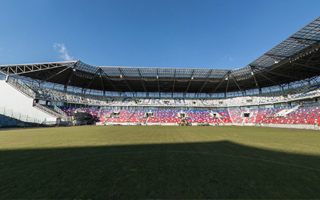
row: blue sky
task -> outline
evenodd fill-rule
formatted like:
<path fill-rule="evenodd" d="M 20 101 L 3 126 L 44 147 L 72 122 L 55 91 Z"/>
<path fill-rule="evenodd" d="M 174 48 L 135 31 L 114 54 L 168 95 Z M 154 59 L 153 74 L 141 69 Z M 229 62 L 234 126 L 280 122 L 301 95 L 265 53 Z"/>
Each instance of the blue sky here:
<path fill-rule="evenodd" d="M 143 66 L 179 67 L 239 68 L 244 66 L 319 16 L 320 0 L 100 0 L 0 0 L 0 64 L 40 62 L 79 59 L 89 64 L 99 65 Z"/>

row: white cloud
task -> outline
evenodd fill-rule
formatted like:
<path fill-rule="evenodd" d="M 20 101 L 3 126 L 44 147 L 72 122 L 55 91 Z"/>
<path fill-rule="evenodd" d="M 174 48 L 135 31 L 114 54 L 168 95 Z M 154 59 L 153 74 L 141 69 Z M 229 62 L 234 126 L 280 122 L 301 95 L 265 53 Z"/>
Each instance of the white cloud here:
<path fill-rule="evenodd" d="M 225 55 L 224 57 L 224 61 L 225 60 L 229 62 L 233 62 L 234 60 L 234 58 L 233 57 L 229 55 Z"/>
<path fill-rule="evenodd" d="M 65 45 L 66 44 L 60 43 L 54 43 L 53 48 L 59 53 L 59 57 L 64 60 L 67 61 L 74 60 L 74 59 L 69 53 Z"/>

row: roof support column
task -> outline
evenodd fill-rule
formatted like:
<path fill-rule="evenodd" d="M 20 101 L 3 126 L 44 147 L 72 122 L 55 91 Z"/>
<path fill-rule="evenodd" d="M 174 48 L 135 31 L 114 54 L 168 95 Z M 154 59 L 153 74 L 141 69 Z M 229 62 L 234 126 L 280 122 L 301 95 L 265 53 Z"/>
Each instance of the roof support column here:
<path fill-rule="evenodd" d="M 174 75 L 174 79 L 173 82 L 174 80 L 173 84 L 172 93 L 172 97 L 173 99 L 173 95 L 175 87 L 176 77 L 176 70 L 175 68 Z"/>
<path fill-rule="evenodd" d="M 251 74 L 254 80 L 256 87 L 260 87 L 259 86 L 258 82 L 255 76 L 254 69 L 254 67 L 250 65 L 249 66 L 251 70 Z"/>
<path fill-rule="evenodd" d="M 225 93 L 226 98 L 227 96 L 227 95 L 229 84 L 229 80 L 230 78 L 229 73 L 226 78 L 227 82 Z"/>
<path fill-rule="evenodd" d="M 67 92 L 67 87 L 68 87 L 65 83 L 64 88 L 64 92 Z"/>
<path fill-rule="evenodd" d="M 6 74 L 5 82 L 8 82 L 10 75 L 8 74 Z"/>
<path fill-rule="evenodd" d="M 64 85 L 64 90 L 66 93 L 67 89 L 67 88 L 71 81 L 74 73 L 76 70 L 77 69 L 73 69 L 70 73 L 70 74 L 67 79 L 66 83 Z"/>

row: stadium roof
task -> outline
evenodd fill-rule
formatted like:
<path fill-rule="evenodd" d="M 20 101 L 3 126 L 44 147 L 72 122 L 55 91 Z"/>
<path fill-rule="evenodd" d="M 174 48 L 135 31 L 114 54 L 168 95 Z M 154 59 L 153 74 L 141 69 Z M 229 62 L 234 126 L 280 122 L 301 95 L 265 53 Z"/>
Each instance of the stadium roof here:
<path fill-rule="evenodd" d="M 56 62 L 27 64 L 5 65 L 0 65 L 0 72 L 9 75 L 19 75 L 28 77 L 39 80 L 91 89 L 107 91 L 138 92 L 172 92 L 213 93 L 238 91 L 284 84 L 313 77 L 320 75 L 320 17 L 315 20 L 246 66 L 242 68 L 233 70 L 215 69 L 183 68 L 122 67 L 120 66 L 92 66 L 79 61 Z"/>

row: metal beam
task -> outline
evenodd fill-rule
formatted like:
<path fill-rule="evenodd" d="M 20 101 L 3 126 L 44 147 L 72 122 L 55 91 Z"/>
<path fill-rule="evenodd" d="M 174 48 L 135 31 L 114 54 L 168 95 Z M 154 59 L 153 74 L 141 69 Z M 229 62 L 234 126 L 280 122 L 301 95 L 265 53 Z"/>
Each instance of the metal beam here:
<path fill-rule="evenodd" d="M 41 83 L 45 82 L 49 80 L 62 73 L 71 68 L 69 67 L 66 68 L 56 73 L 41 81 Z"/>
<path fill-rule="evenodd" d="M 255 66 L 254 65 L 255 69 L 259 69 L 260 72 L 264 72 L 274 75 L 282 77 L 288 78 L 292 80 L 296 80 L 298 78 L 286 75 L 280 73 L 272 72 L 272 70 L 265 69 L 261 67 Z"/>
<path fill-rule="evenodd" d="M 260 88 L 259 87 L 259 84 L 255 76 L 255 73 L 252 66 L 250 64 L 249 66 L 251 70 L 251 73 L 255 83 L 256 87 Z"/>
<path fill-rule="evenodd" d="M 20 75 L 30 73 L 42 71 L 47 70 L 64 67 L 71 67 L 71 65 L 70 64 L 66 65 L 56 64 L 42 64 L 40 65 L 22 65 L 8 66 L 4 66 L 0 67 L 0 70 L 8 75 L 12 74 L 16 75 Z"/>
<path fill-rule="evenodd" d="M 159 78 L 158 67 L 156 70 L 156 76 L 158 89 L 159 95 L 160 97 L 160 87 Z"/>
<path fill-rule="evenodd" d="M 93 77 L 88 83 L 84 89 L 84 93 L 86 93 L 87 89 L 89 89 L 89 88 L 98 76 L 100 69 L 98 69 L 94 72 L 94 76 Z"/>
<path fill-rule="evenodd" d="M 315 53 L 314 53 L 307 59 L 306 64 L 309 64 L 314 57 L 318 58 L 318 60 L 320 60 L 319 57 L 320 59 L 319 54 Z"/>
<path fill-rule="evenodd" d="M 174 75 L 173 79 L 174 79 L 172 90 L 172 96 L 173 98 L 174 89 L 175 89 L 176 75 L 176 68 L 174 71 Z"/>
<path fill-rule="evenodd" d="M 191 85 L 192 80 L 194 79 L 193 74 L 194 76 L 194 71 L 196 70 L 193 69 L 191 76 L 186 89 L 185 92 L 185 93 L 188 92 L 189 89 Z"/>
<path fill-rule="evenodd" d="M 316 42 L 320 42 L 320 40 L 313 39 L 307 38 L 296 37 L 292 36 L 293 37 L 289 37 L 297 41 L 308 41 L 313 43 Z M 310 45 L 310 43 L 307 43 L 307 45 Z"/>
<path fill-rule="evenodd" d="M 110 85 L 113 89 L 115 91 L 119 90 L 118 89 L 113 83 L 113 82 L 109 76 L 105 71 L 101 69 L 101 73 L 102 73 L 104 78 L 106 78 L 106 79 Z"/>
<path fill-rule="evenodd" d="M 64 86 L 65 91 L 66 91 L 68 86 L 71 82 L 72 78 L 74 74 L 74 70 L 72 70 L 65 83 Z"/>
<path fill-rule="evenodd" d="M 265 75 L 264 75 L 263 71 L 262 73 L 259 73 L 259 75 L 272 82 L 276 85 L 280 85 L 278 83 Z"/>
<path fill-rule="evenodd" d="M 141 83 L 144 90 L 144 92 L 148 92 L 147 91 L 143 78 L 139 68 L 137 69 L 140 76 Z"/>
<path fill-rule="evenodd" d="M 263 54 L 272 58 L 290 58 L 287 56 L 274 54 L 266 53 L 267 54 Z"/>
<path fill-rule="evenodd" d="M 231 77 L 232 75 L 232 79 L 240 91 L 243 92 L 243 91 L 240 86 L 237 82 L 236 78 L 235 77 L 231 72 L 230 75 Z"/>
<path fill-rule="evenodd" d="M 230 71 L 226 72 L 226 73 L 222 78 L 219 83 L 212 92 L 213 93 L 215 93 L 217 90 L 222 84 L 225 80 L 225 78 L 232 72 Z"/>
<path fill-rule="evenodd" d="M 294 65 L 303 67 L 311 69 L 319 72 L 320 71 L 320 67 L 316 67 L 305 64 L 297 63 L 291 63 Z"/>
<path fill-rule="evenodd" d="M 100 67 L 99 70 L 99 72 L 100 82 L 103 89 L 103 96 L 105 96 L 105 91 L 106 93 L 105 88 L 104 79 L 102 75 L 103 71 Z"/>
<path fill-rule="evenodd" d="M 122 76 L 122 78 L 126 85 L 130 91 L 130 92 L 134 92 L 133 91 L 130 85 L 126 79 L 121 68 L 118 68 L 119 71 L 121 76 Z"/>
<path fill-rule="evenodd" d="M 227 97 L 228 88 L 229 84 L 230 77 L 229 74 L 230 76 L 230 72 L 227 76 L 227 83 L 225 93 L 225 97 Z"/>
<path fill-rule="evenodd" d="M 208 73 L 206 77 L 206 81 L 204 82 L 200 88 L 197 93 L 201 93 L 202 91 L 209 81 L 209 78 L 211 74 L 213 71 L 213 69 L 211 69 Z"/>

